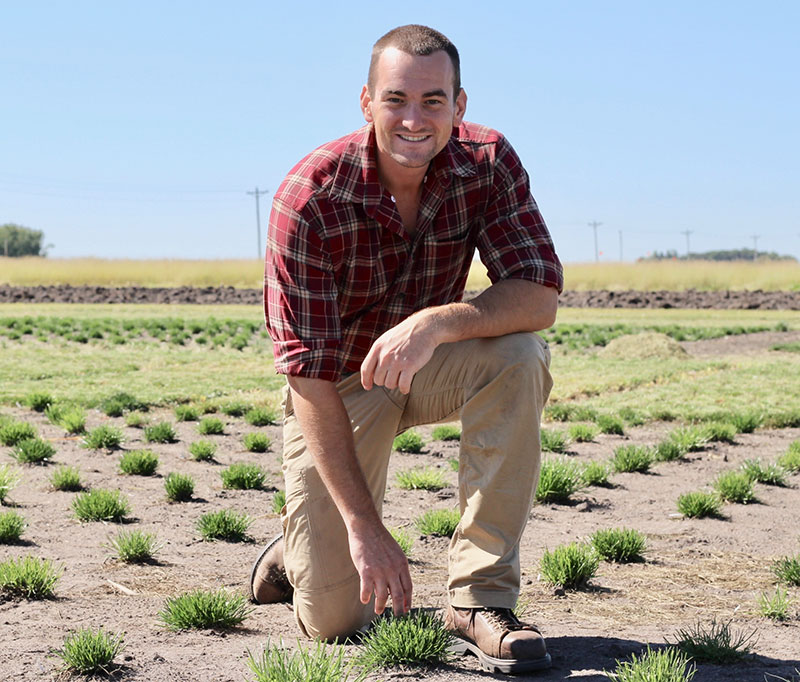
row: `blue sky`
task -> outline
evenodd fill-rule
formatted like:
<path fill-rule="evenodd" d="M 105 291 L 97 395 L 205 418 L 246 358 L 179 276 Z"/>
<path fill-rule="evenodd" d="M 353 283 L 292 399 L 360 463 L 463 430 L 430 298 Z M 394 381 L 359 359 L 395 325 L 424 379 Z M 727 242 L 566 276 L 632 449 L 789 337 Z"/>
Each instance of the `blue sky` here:
<path fill-rule="evenodd" d="M 36 2 L 1 3 L 0 18 L 0 223 L 15 222 L 44 231 L 52 257 L 231 258 L 258 256 L 253 187 L 274 191 L 290 167 L 311 149 L 363 125 L 357 102 L 373 41 L 389 29 L 404 23 L 426 23 L 446 33 L 462 52 L 462 80 L 469 97 L 467 119 L 500 129 L 515 146 L 531 176 L 533 190 L 564 262 L 594 261 L 592 221 L 598 221 L 600 260 L 620 260 L 632 260 L 654 250 L 686 250 L 686 230 L 692 251 L 746 247 L 800 256 L 800 96 L 796 74 L 800 61 L 800 2 L 731 2 L 703 1 L 437 2 L 410 0 L 399 5 L 361 2 Z M 264 228 L 271 194 L 261 202 Z"/>

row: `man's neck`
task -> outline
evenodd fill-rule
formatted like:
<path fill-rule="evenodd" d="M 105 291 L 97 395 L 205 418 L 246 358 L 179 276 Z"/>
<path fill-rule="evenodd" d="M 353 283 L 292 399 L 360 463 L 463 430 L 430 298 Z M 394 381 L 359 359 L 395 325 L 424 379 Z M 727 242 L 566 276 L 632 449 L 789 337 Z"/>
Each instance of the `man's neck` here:
<path fill-rule="evenodd" d="M 377 161 L 378 176 L 381 183 L 393 197 L 417 197 L 428 172 L 428 167 L 410 168 L 402 166 L 391 160 L 384 160 L 379 153 Z"/>

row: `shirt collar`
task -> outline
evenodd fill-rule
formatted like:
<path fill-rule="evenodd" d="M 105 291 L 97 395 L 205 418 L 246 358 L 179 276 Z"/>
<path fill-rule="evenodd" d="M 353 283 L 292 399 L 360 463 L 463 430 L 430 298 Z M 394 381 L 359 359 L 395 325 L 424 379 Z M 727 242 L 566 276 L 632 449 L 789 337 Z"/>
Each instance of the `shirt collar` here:
<path fill-rule="evenodd" d="M 329 195 L 331 200 L 369 205 L 377 205 L 382 201 L 383 190 L 378 178 L 377 167 L 375 160 L 375 136 L 371 122 L 352 134 L 340 158 L 331 186 Z M 446 147 L 433 159 L 429 173 L 435 175 L 445 187 L 449 185 L 453 174 L 463 178 L 473 176 L 478 172 L 471 158 L 459 142 L 459 129 L 455 127 Z"/>

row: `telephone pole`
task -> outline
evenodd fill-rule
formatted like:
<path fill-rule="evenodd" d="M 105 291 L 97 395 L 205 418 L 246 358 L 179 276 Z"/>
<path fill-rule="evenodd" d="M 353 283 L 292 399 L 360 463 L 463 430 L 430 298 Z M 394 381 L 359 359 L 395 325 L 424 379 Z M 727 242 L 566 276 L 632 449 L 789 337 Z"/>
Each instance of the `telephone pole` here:
<path fill-rule="evenodd" d="M 254 191 L 245 192 L 249 195 L 255 196 L 256 209 L 257 229 L 258 259 L 264 258 L 261 248 L 261 238 L 260 215 L 260 197 L 269 193 L 268 190 L 260 190 L 256 185 Z"/>
<path fill-rule="evenodd" d="M 688 258 L 691 252 L 690 249 L 690 236 L 693 232 L 693 230 L 685 230 L 680 232 L 682 233 L 681 234 L 685 235 L 686 239 L 687 257 Z"/>
<path fill-rule="evenodd" d="M 604 223 L 596 221 L 592 221 L 587 224 L 593 228 L 594 234 L 595 261 L 598 262 L 599 260 L 598 242 L 597 235 L 597 228 Z"/>
<path fill-rule="evenodd" d="M 622 230 L 618 230 L 619 240 L 619 259 L 620 263 L 623 262 L 623 235 Z"/>
<path fill-rule="evenodd" d="M 760 235 L 751 235 L 752 240 L 753 238 L 754 248 L 754 253 L 753 260 L 757 260 L 757 252 L 758 254 L 757 247 L 758 240 L 760 237 Z"/>

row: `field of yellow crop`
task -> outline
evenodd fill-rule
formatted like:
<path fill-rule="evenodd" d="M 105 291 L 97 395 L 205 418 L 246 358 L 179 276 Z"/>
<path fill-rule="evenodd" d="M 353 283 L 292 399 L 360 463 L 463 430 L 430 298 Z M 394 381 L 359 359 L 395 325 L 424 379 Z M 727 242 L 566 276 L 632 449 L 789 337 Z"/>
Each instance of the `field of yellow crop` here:
<path fill-rule="evenodd" d="M 151 260 L 4 258 L 0 257 L 0 283 L 20 286 L 68 284 L 74 285 L 117 286 L 134 285 L 156 287 L 187 286 L 231 286 L 241 288 L 261 288 L 263 275 L 263 264 L 258 259 L 224 260 Z M 796 262 L 757 261 L 753 262 L 663 261 L 642 263 L 565 264 L 565 288 L 573 290 L 607 289 L 616 290 L 684 290 L 689 288 L 704 290 L 800 290 L 800 264 Z M 476 260 L 466 287 L 472 290 L 485 288 L 489 283 L 484 267 Z"/>

